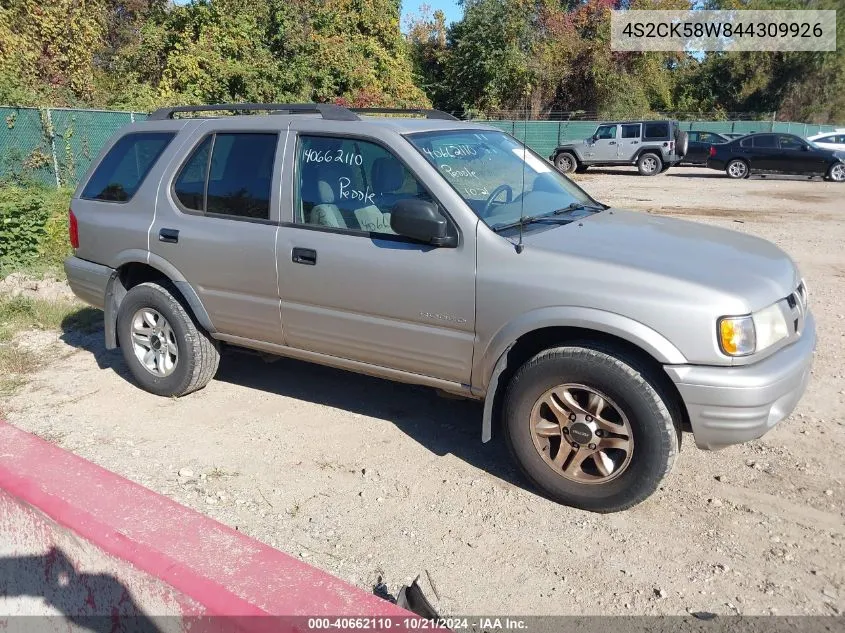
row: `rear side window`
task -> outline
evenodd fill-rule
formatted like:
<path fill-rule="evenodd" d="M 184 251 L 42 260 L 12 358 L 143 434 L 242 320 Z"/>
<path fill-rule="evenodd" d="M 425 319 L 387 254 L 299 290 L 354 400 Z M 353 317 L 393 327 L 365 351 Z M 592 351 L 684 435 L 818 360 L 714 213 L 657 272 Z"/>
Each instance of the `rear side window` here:
<path fill-rule="evenodd" d="M 217 133 L 208 137 L 197 147 L 183 166 L 173 186 L 174 195 L 185 209 L 204 213 L 254 219 L 269 219 L 271 185 L 278 135 L 274 133 Z"/>
<path fill-rule="evenodd" d="M 773 135 L 761 135 L 759 136 L 753 137 L 753 147 L 758 148 L 777 148 L 777 138 Z"/>
<path fill-rule="evenodd" d="M 622 139 L 632 139 L 640 137 L 640 124 L 622 124 Z"/>
<path fill-rule="evenodd" d="M 125 202 L 130 200 L 140 187 L 144 179 L 159 157 L 173 138 L 175 133 L 165 132 L 130 133 L 119 139 L 103 158 L 83 190 L 81 198 L 113 202 Z"/>
<path fill-rule="evenodd" d="M 202 212 L 205 208 L 205 183 L 213 136 L 208 136 L 194 152 L 189 160 L 183 167 L 174 185 L 174 191 L 177 198 L 187 209 Z"/>
<path fill-rule="evenodd" d="M 669 123 L 658 122 L 656 123 L 646 123 L 644 126 L 644 132 L 643 136 L 644 140 L 655 139 L 661 140 L 669 138 Z"/>

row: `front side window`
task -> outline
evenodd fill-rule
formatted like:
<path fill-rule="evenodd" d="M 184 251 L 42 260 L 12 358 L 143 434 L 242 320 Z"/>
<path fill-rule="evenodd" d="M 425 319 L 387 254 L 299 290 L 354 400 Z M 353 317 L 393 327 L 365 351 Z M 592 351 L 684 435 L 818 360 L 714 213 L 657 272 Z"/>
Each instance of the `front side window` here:
<path fill-rule="evenodd" d="M 173 193 L 185 209 L 204 213 L 241 218 L 269 220 L 271 186 L 278 135 L 274 133 L 258 133 L 234 132 L 212 134 L 197 147 L 183 166 L 173 186 Z"/>
<path fill-rule="evenodd" d="M 797 137 L 790 135 L 782 135 L 778 137 L 779 147 L 782 149 L 796 150 L 800 150 L 806 143 Z"/>
<path fill-rule="evenodd" d="M 656 123 L 646 123 L 644 126 L 644 139 L 654 139 L 661 140 L 669 138 L 669 123 L 658 122 Z"/>
<path fill-rule="evenodd" d="M 615 125 L 607 125 L 603 126 L 599 126 L 595 134 L 595 138 L 598 140 L 615 139 L 617 126 Z"/>
<path fill-rule="evenodd" d="M 429 194 L 402 162 L 380 145 L 363 140 L 337 137 L 300 136 L 297 163 L 297 187 L 295 209 L 295 222 L 308 225 L 380 234 L 395 235 L 390 225 L 390 213 L 394 205 L 400 201 L 409 199 L 433 201 Z"/>
<path fill-rule="evenodd" d="M 626 125 L 622 125 L 622 139 L 635 139 L 640 137 L 640 124 L 628 124 Z"/>
<path fill-rule="evenodd" d="M 575 213 L 590 213 L 602 208 L 576 185 L 554 169 L 548 162 L 507 134 L 498 131 L 454 130 L 454 131 L 411 133 L 406 137 L 423 156 L 428 160 L 482 220 L 493 228 L 500 228 L 524 218 L 550 216 L 571 219 Z"/>
<path fill-rule="evenodd" d="M 128 202 L 141 186 L 145 177 L 175 135 L 170 132 L 149 132 L 147 133 L 130 133 L 119 139 L 103 158 L 83 190 L 81 198 L 112 202 Z"/>

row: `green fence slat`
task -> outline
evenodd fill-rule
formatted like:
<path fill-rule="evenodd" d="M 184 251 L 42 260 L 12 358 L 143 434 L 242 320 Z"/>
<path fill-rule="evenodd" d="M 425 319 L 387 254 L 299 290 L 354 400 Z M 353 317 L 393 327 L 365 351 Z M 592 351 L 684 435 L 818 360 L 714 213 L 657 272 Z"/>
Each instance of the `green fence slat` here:
<path fill-rule="evenodd" d="M 148 118 L 145 112 L 98 111 L 81 109 L 49 109 L 53 138 L 48 132 L 46 110 L 31 108 L 0 107 L 0 182 L 12 179 L 34 181 L 56 187 L 56 173 L 54 165 L 58 166 L 59 180 L 63 186 L 75 187 L 88 169 L 91 162 L 116 131 L 132 121 L 139 122 Z M 490 120 L 481 122 L 511 134 L 542 156 L 550 156 L 559 144 L 583 140 L 593 133 L 600 121 L 552 121 Z M 701 121 L 690 120 L 680 122 L 681 129 L 745 133 L 767 131 L 786 132 L 806 136 L 837 129 L 842 126 L 766 121 Z"/>

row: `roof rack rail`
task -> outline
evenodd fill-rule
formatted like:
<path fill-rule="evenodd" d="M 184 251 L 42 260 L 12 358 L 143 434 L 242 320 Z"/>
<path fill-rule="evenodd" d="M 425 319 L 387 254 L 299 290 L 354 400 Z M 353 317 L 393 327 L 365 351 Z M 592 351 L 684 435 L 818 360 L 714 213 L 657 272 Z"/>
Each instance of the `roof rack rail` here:
<path fill-rule="evenodd" d="M 457 121 L 458 119 L 449 113 L 434 109 L 414 108 L 384 108 L 377 107 L 373 108 L 349 108 L 350 112 L 364 114 L 414 114 L 423 115 L 428 119 L 433 119 Z"/>
<path fill-rule="evenodd" d="M 237 112 L 256 111 L 263 111 L 288 114 L 297 113 L 319 113 L 325 120 L 354 121 L 361 120 L 354 112 L 345 107 L 333 104 L 323 104 L 311 103 L 307 104 L 249 103 L 232 103 L 195 106 L 181 106 L 163 107 L 151 113 L 147 119 L 151 121 L 173 119 L 176 113 L 212 112 L 225 111 Z"/>

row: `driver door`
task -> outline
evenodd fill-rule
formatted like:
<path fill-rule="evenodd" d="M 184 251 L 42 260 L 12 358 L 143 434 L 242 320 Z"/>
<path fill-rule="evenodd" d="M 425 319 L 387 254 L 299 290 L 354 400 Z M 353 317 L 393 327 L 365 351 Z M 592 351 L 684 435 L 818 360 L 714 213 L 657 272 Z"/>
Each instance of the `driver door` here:
<path fill-rule="evenodd" d="M 614 124 L 610 125 L 602 125 L 598 127 L 588 148 L 587 153 L 589 160 L 596 162 L 618 162 L 618 145 L 617 134 L 619 126 Z"/>
<path fill-rule="evenodd" d="M 289 347 L 464 384 L 470 383 L 475 322 L 475 234 L 460 234 L 457 248 L 437 248 L 396 235 L 390 228 L 390 210 L 397 201 L 410 198 L 436 201 L 402 159 L 374 139 L 311 133 L 305 122 L 293 124 L 299 128 L 294 159 L 293 208 L 281 212 L 292 219 L 280 227 L 277 240 L 279 283 L 286 342 Z"/>

